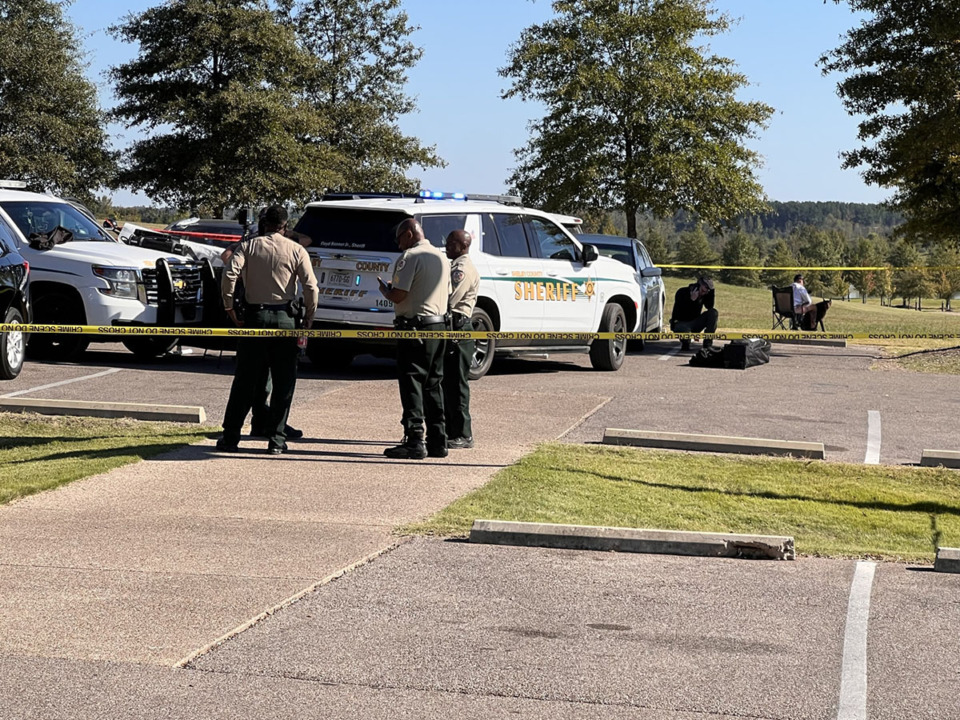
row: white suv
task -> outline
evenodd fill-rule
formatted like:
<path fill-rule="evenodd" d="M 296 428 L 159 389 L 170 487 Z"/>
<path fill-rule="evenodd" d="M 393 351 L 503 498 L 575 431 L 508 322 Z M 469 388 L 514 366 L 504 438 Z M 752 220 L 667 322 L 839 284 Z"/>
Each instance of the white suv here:
<path fill-rule="evenodd" d="M 469 253 L 481 277 L 479 296 L 473 318 L 474 329 L 507 332 L 554 333 L 632 332 L 638 325 L 641 294 L 630 268 L 599 255 L 593 246 L 583 245 L 548 213 L 519 206 L 518 199 L 494 196 L 443 196 L 434 192 L 415 196 L 387 195 L 331 196 L 307 206 L 295 230 L 311 237 L 310 253 L 320 287 L 320 300 L 313 327 L 351 329 L 392 326 L 393 306 L 378 291 L 377 275 L 388 277 L 399 254 L 395 241 L 395 227 L 410 216 L 419 221 L 429 242 L 441 248 L 449 232 L 460 229 L 470 232 L 474 240 Z M 615 371 L 623 364 L 626 342 L 610 340 L 594 341 L 569 337 L 478 341 L 470 378 L 476 379 L 487 373 L 495 354 L 589 352 L 594 368 Z M 378 351 L 376 347 L 346 340 L 312 341 L 307 351 L 313 362 L 330 367 L 347 365 L 357 353 Z"/>
<path fill-rule="evenodd" d="M 35 323 L 110 326 L 161 325 L 199 325 L 203 319 L 203 264 L 177 255 L 123 244 L 108 235 L 88 215 L 69 202 L 52 196 L 0 188 L 0 223 L 16 243 L 19 252 L 30 264 L 29 294 Z M 75 356 L 87 346 L 91 336 L 73 334 L 32 334 L 27 350 L 32 356 L 63 360 Z M 123 336 L 123 344 L 134 353 L 144 357 L 153 357 L 171 348 L 178 339 L 174 337 L 150 336 Z M 58 226 L 70 232 L 73 239 L 46 250 L 31 245 L 30 237 L 49 234 Z M 114 340 L 108 336 L 94 336 L 98 340 Z"/>

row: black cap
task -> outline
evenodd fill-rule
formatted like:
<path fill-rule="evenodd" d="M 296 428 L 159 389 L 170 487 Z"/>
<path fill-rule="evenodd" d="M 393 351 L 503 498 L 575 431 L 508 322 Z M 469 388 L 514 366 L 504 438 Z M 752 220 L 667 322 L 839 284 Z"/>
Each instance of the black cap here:
<path fill-rule="evenodd" d="M 699 284 L 706 286 L 710 291 L 714 290 L 714 281 L 709 277 L 703 276 L 698 279 Z"/>

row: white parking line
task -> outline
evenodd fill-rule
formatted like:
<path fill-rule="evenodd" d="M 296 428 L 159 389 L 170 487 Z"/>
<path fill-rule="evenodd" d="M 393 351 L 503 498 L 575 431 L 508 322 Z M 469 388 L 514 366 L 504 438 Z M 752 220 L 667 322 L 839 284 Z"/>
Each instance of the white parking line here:
<path fill-rule="evenodd" d="M 851 589 L 845 631 L 839 704 L 838 720 L 866 720 L 867 682 L 867 631 L 872 587 L 876 566 L 874 562 L 858 562 L 856 568 Z"/>
<path fill-rule="evenodd" d="M 115 373 L 120 372 L 123 368 L 114 368 L 112 369 L 89 375 L 49 384 L 6 394 L 0 396 L 0 398 L 11 398 L 27 394 L 65 385 L 80 381 L 92 379 L 109 375 Z"/>
<path fill-rule="evenodd" d="M 868 412 L 868 430 L 867 447 L 864 464 L 880 464 L 881 435 L 881 420 L 879 411 L 872 410 Z"/>
<path fill-rule="evenodd" d="M 674 356 L 680 352 L 681 348 L 680 346 L 676 346 L 658 359 L 661 361 L 665 361 Z"/>

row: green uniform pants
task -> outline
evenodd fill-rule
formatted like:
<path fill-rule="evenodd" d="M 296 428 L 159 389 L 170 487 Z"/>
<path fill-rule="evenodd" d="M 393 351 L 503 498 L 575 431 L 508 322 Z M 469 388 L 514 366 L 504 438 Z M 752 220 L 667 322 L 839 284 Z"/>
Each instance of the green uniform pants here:
<path fill-rule="evenodd" d="M 444 368 L 444 340 L 398 340 L 397 345 L 397 360 L 399 389 L 402 408 L 402 424 L 406 438 L 425 439 L 428 449 L 446 448 L 446 435 L 442 384 Z M 443 323 L 424 325 L 421 329 L 426 330 L 441 331 L 446 329 Z"/>
<path fill-rule="evenodd" d="M 238 441 L 243 423 L 254 404 L 262 395 L 269 378 L 273 385 L 271 396 L 270 410 L 265 419 L 264 431 L 271 444 L 282 445 L 285 437 L 283 431 L 286 424 L 296 384 L 298 353 L 296 338 L 241 338 L 238 342 L 235 374 L 223 421 L 223 439 L 230 444 Z M 295 329 L 294 319 L 286 310 L 276 309 L 257 310 L 250 308 L 245 312 L 244 329 L 274 328 L 281 329 Z"/>
<path fill-rule="evenodd" d="M 444 392 L 444 407 L 446 422 L 447 437 L 452 439 L 464 437 L 472 437 L 472 427 L 470 413 L 470 402 L 469 373 L 475 349 L 475 340 L 460 340 L 458 341 L 448 341 L 445 355 L 443 388 Z"/>

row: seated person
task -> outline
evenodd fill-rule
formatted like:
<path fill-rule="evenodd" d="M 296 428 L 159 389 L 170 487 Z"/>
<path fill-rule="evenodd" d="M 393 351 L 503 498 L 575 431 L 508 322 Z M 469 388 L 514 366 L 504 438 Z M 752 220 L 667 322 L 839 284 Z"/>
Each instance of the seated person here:
<path fill-rule="evenodd" d="M 818 322 L 821 321 L 832 304 L 832 300 L 825 300 L 818 303 L 814 303 L 804 285 L 804 279 L 802 274 L 797 274 L 792 285 L 793 293 L 793 304 L 795 316 L 799 317 L 799 330 L 816 330 Z"/>
<path fill-rule="evenodd" d="M 677 291 L 670 321 L 671 331 L 677 333 L 715 333 L 718 323 L 718 313 L 714 306 L 715 301 L 714 284 L 713 279 L 701 275 L 695 283 L 682 287 Z M 683 350 L 688 350 L 690 346 L 690 340 L 681 340 L 681 346 Z M 712 339 L 704 339 L 703 347 L 711 347 L 713 343 Z"/>

